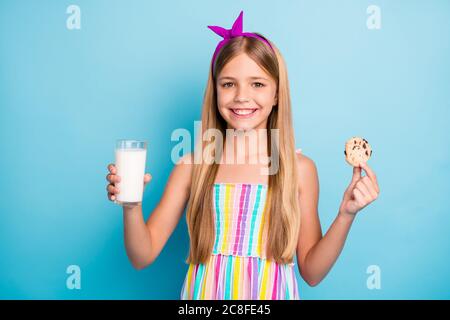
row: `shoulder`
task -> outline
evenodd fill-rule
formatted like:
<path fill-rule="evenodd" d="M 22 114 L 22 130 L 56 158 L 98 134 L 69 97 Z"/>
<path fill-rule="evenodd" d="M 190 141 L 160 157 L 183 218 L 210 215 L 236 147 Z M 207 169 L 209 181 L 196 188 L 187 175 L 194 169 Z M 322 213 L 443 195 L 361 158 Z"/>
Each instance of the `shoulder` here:
<path fill-rule="evenodd" d="M 300 191 L 303 189 L 311 189 L 316 184 L 318 184 L 318 179 L 317 168 L 315 162 L 309 157 L 300 152 L 296 151 L 297 163 L 297 169 L 299 184 Z"/>
<path fill-rule="evenodd" d="M 315 163 L 310 157 L 306 156 L 303 152 L 298 152 L 297 150 L 296 154 L 297 160 L 297 165 L 300 170 L 310 170 L 316 168 Z"/>

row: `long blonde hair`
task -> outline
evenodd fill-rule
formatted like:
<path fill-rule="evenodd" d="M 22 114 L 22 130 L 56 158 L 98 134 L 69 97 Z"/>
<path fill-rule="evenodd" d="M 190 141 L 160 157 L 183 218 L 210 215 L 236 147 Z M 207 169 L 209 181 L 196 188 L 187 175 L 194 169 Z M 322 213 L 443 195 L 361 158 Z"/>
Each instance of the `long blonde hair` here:
<path fill-rule="evenodd" d="M 203 151 L 207 142 L 202 139 L 204 132 L 209 129 L 219 129 L 222 133 L 222 137 L 226 136 L 227 124 L 218 111 L 216 85 L 216 77 L 227 63 L 234 57 L 241 53 L 245 53 L 251 58 L 264 70 L 273 77 L 277 85 L 278 104 L 273 107 L 268 119 L 267 130 L 268 151 L 269 155 L 279 155 L 279 168 L 276 174 L 269 175 L 267 204 L 268 212 L 267 246 L 266 251 L 268 257 L 279 263 L 292 263 L 295 252 L 300 224 L 300 211 L 298 201 L 297 158 L 295 152 L 294 133 L 292 123 L 291 104 L 287 71 L 284 60 L 274 44 L 270 41 L 273 51 L 264 43 L 258 39 L 247 37 L 238 37 L 230 40 L 221 50 L 216 59 L 214 67 L 214 75 L 211 66 L 204 98 L 202 112 L 202 128 L 198 143 L 203 145 Z M 195 264 L 207 262 L 212 252 L 215 236 L 215 230 L 213 212 L 213 187 L 219 166 L 218 162 L 209 163 L 202 161 L 193 165 L 190 197 L 188 202 L 186 218 L 190 239 L 190 251 L 186 262 Z M 271 129 L 279 129 L 279 144 L 275 144 L 275 151 L 271 148 Z M 218 159 L 223 151 L 219 150 Z"/>

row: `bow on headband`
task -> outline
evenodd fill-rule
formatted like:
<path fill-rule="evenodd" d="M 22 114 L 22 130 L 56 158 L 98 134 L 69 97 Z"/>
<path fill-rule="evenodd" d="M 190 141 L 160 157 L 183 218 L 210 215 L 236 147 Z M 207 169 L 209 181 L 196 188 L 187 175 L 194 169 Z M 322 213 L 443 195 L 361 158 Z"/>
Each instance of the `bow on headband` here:
<path fill-rule="evenodd" d="M 240 37 L 242 36 L 256 38 L 265 43 L 273 50 L 273 49 L 269 42 L 261 37 L 253 33 L 249 33 L 243 32 L 243 11 L 241 11 L 238 17 L 233 24 L 232 28 L 230 30 L 217 26 L 209 26 L 207 27 L 220 36 L 224 38 L 223 40 L 219 42 L 215 50 L 212 60 L 212 67 L 214 68 L 215 59 L 221 48 L 233 38 Z"/>

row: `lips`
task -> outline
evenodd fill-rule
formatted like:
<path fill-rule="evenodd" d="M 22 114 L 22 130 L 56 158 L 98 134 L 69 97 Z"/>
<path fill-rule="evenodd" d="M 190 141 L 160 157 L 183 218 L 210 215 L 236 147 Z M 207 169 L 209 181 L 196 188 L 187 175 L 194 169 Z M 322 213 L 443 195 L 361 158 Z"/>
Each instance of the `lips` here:
<path fill-rule="evenodd" d="M 247 108 L 233 109 L 234 108 L 230 109 L 233 115 L 238 118 L 249 118 L 253 116 L 256 112 L 259 109 L 253 108 Z"/>

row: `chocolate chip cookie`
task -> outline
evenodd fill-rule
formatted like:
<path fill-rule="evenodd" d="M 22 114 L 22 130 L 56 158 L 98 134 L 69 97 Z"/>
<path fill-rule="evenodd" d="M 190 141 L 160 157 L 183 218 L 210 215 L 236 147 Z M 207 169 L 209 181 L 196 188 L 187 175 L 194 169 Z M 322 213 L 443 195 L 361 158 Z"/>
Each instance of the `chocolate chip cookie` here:
<path fill-rule="evenodd" d="M 359 166 L 359 162 L 367 162 L 372 154 L 372 150 L 370 145 L 369 145 L 368 141 L 363 138 L 357 137 L 353 137 L 346 142 L 345 147 L 344 153 L 345 155 L 345 159 L 350 165 L 355 166 Z"/>

